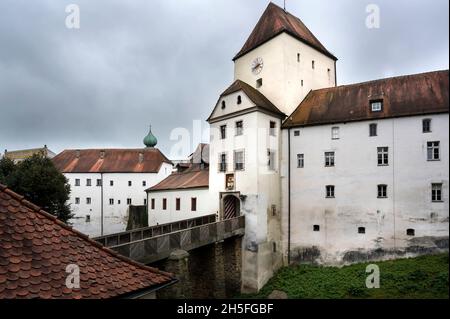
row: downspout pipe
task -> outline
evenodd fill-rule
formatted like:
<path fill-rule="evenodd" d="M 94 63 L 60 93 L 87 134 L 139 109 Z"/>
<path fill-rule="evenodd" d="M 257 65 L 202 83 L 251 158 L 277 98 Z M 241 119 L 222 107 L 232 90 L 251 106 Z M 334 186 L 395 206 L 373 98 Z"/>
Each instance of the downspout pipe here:
<path fill-rule="evenodd" d="M 99 173 L 101 174 L 101 236 L 104 236 L 104 188 L 103 173 Z"/>
<path fill-rule="evenodd" d="M 288 265 L 290 265 L 291 261 L 291 140 L 291 128 L 289 128 L 288 131 Z"/>

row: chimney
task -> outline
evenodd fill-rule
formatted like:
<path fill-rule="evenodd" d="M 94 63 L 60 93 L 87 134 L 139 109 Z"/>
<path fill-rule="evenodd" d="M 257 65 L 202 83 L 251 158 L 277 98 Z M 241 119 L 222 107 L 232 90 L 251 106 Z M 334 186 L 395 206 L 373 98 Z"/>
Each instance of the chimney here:
<path fill-rule="evenodd" d="M 100 159 L 104 159 L 105 157 L 105 152 L 106 151 L 102 150 L 100 152 Z"/>
<path fill-rule="evenodd" d="M 144 161 L 144 155 L 141 151 L 139 154 L 139 164 L 142 164 Z"/>

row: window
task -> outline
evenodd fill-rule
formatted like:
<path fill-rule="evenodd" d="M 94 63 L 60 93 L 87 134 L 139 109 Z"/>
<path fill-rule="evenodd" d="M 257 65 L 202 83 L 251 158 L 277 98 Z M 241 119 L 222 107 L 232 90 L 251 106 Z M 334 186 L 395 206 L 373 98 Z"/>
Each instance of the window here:
<path fill-rule="evenodd" d="M 304 80 L 301 80 L 301 87 L 305 86 L 304 85 Z"/>
<path fill-rule="evenodd" d="M 387 198 L 387 185 L 378 185 L 378 198 Z"/>
<path fill-rule="evenodd" d="M 300 53 L 297 53 L 297 62 L 300 62 L 301 61 L 301 57 Z"/>
<path fill-rule="evenodd" d="M 366 228 L 364 227 L 359 227 L 358 229 L 358 233 L 361 234 L 365 234 L 366 232 Z"/>
<path fill-rule="evenodd" d="M 121 203 L 121 200 L 118 200 L 118 205 L 122 204 Z"/>
<path fill-rule="evenodd" d="M 144 206 L 147 205 L 147 199 L 144 199 Z"/>
<path fill-rule="evenodd" d="M 110 186 L 114 186 L 114 181 L 111 180 L 110 182 Z"/>
<path fill-rule="evenodd" d="M 181 207 L 181 202 L 180 198 L 176 198 L 176 211 L 180 211 Z"/>
<path fill-rule="evenodd" d="M 80 186 L 80 179 L 75 179 L 75 186 Z"/>
<path fill-rule="evenodd" d="M 242 99 L 240 95 L 238 95 L 237 99 L 237 103 L 238 105 L 242 104 Z"/>
<path fill-rule="evenodd" d="M 128 181 L 128 186 L 131 187 L 132 185 L 132 181 Z"/>
<path fill-rule="evenodd" d="M 339 127 L 333 127 L 332 130 L 332 139 L 334 140 L 338 140 L 339 138 Z"/>
<path fill-rule="evenodd" d="M 222 141 L 224 139 L 226 139 L 226 125 L 222 125 L 220 128 L 221 136 Z"/>
<path fill-rule="evenodd" d="M 91 205 L 92 201 L 93 200 L 89 197 L 87 198 L 86 199 L 86 203 L 87 205 Z"/>
<path fill-rule="evenodd" d="M 109 199 L 109 205 L 114 205 L 114 199 Z"/>
<path fill-rule="evenodd" d="M 377 150 L 377 156 L 378 166 L 388 166 L 389 164 L 389 148 L 387 147 L 378 147 Z"/>
<path fill-rule="evenodd" d="M 299 137 L 300 135 L 300 130 L 296 130 L 295 129 L 294 134 L 295 137 Z"/>
<path fill-rule="evenodd" d="M 243 135 L 243 121 L 237 121 L 236 124 L 236 136 L 240 136 Z"/>
<path fill-rule="evenodd" d="M 75 198 L 75 204 L 78 205 L 80 204 L 80 198 L 76 197 L 78 198 Z"/>
<path fill-rule="evenodd" d="M 268 149 L 267 153 L 268 155 L 268 169 L 272 171 L 274 171 L 276 169 L 275 164 L 275 156 L 276 152 L 272 150 Z"/>
<path fill-rule="evenodd" d="M 270 125 L 269 134 L 272 136 L 276 136 L 276 122 L 272 121 L 271 120 Z"/>
<path fill-rule="evenodd" d="M 227 170 L 227 164 L 226 153 L 222 153 L 220 154 L 219 155 L 219 172 L 226 172 Z"/>
<path fill-rule="evenodd" d="M 298 168 L 304 168 L 304 154 L 298 154 L 297 157 L 297 162 Z"/>
<path fill-rule="evenodd" d="M 407 236 L 415 236 L 415 230 L 413 229 L 407 229 Z"/>
<path fill-rule="evenodd" d="M 153 197 L 151 200 L 151 209 L 154 210 L 155 208 L 155 200 Z"/>
<path fill-rule="evenodd" d="M 223 101 L 222 100 L 221 105 L 222 110 L 224 110 L 226 107 L 226 103 L 227 102 Z"/>
<path fill-rule="evenodd" d="M 256 83 L 256 88 L 258 88 L 262 87 L 263 83 L 263 79 L 261 78 L 257 80 Z"/>
<path fill-rule="evenodd" d="M 335 196 L 335 186 L 331 185 L 327 185 L 329 186 L 326 186 L 326 198 L 334 198 Z"/>
<path fill-rule="evenodd" d="M 440 142 L 438 141 L 434 141 L 436 142 L 428 142 L 427 145 L 427 155 L 428 161 L 436 161 L 440 160 Z"/>
<path fill-rule="evenodd" d="M 245 164 L 244 166 L 245 161 L 245 157 L 243 149 L 242 151 L 235 151 L 234 154 L 234 169 L 237 171 L 243 171 L 245 168 Z"/>
<path fill-rule="evenodd" d="M 195 212 L 196 210 L 197 212 L 197 198 L 191 198 L 191 211 Z"/>
<path fill-rule="evenodd" d="M 162 209 L 165 210 L 167 209 L 167 200 L 168 199 L 164 198 L 162 200 Z"/>
<path fill-rule="evenodd" d="M 334 167 L 335 165 L 335 152 L 326 152 L 325 155 L 325 167 Z"/>
<path fill-rule="evenodd" d="M 98 187 L 102 186 L 102 180 L 101 179 L 97 179 L 96 182 L 96 186 Z"/>
<path fill-rule="evenodd" d="M 313 228 L 314 233 L 315 232 L 319 232 L 320 230 L 320 225 L 314 225 Z"/>
<path fill-rule="evenodd" d="M 87 179 L 86 182 L 86 186 L 91 186 L 92 184 L 92 183 L 91 179 Z"/>
<path fill-rule="evenodd" d="M 422 124 L 423 126 L 423 133 L 430 133 L 431 131 L 431 119 L 424 119 Z"/>
<path fill-rule="evenodd" d="M 381 100 L 377 100 L 379 101 L 371 101 L 370 103 L 371 107 L 371 111 L 374 112 L 381 112 L 383 107 L 383 101 Z"/>
<path fill-rule="evenodd" d="M 315 62 L 316 61 L 312 60 L 312 69 L 315 69 Z"/>
<path fill-rule="evenodd" d="M 146 187 L 146 181 L 142 181 L 142 186 L 145 187 Z"/>
<path fill-rule="evenodd" d="M 432 201 L 435 202 L 441 202 L 442 200 L 442 184 L 438 183 L 433 183 L 432 186 Z"/>
<path fill-rule="evenodd" d="M 91 219 L 90 215 L 86 215 L 85 222 L 89 223 L 91 220 Z"/>
<path fill-rule="evenodd" d="M 132 200 L 133 199 L 129 198 L 127 200 L 127 205 L 132 205 Z"/>
<path fill-rule="evenodd" d="M 377 124 L 370 124 L 369 127 L 369 136 L 372 137 L 377 136 Z"/>

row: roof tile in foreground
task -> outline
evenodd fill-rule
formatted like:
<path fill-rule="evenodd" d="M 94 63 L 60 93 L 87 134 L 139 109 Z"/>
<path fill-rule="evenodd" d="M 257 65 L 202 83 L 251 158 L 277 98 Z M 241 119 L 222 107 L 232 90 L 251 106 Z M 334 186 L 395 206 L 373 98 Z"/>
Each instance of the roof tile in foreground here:
<path fill-rule="evenodd" d="M 173 275 L 138 263 L 128 259 L 104 247 L 63 223 L 4 186 L 0 184 L 0 299 L 102 299 L 118 297 L 124 297 L 158 288 L 175 281 Z M 67 265 L 77 265 L 80 270 L 80 289 L 70 289 L 66 287 L 66 269 Z"/>

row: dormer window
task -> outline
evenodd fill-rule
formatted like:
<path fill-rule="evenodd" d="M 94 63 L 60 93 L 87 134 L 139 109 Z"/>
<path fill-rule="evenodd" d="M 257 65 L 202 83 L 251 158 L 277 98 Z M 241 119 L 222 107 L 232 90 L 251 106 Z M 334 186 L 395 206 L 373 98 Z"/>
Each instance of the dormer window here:
<path fill-rule="evenodd" d="M 239 106 L 242 102 L 242 99 L 240 95 L 237 97 L 237 103 Z"/>
<path fill-rule="evenodd" d="M 256 88 L 258 88 L 262 87 L 263 83 L 263 79 L 261 78 L 257 80 L 256 83 Z"/>
<path fill-rule="evenodd" d="M 381 112 L 383 108 L 383 102 L 382 100 L 378 100 L 376 101 L 371 101 L 370 104 L 372 113 L 373 112 Z"/>
<path fill-rule="evenodd" d="M 226 102 L 224 101 L 222 101 L 221 105 L 223 111 L 226 107 Z"/>

